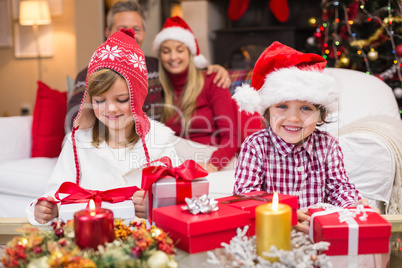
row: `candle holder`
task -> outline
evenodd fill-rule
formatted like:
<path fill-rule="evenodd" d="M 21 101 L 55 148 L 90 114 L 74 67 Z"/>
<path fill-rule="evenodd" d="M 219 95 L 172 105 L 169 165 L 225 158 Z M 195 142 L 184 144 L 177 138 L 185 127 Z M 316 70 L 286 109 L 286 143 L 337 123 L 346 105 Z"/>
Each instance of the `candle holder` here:
<path fill-rule="evenodd" d="M 112 242 L 115 238 L 114 225 L 114 221 L 113 212 L 108 209 L 99 208 L 91 209 L 91 208 L 76 212 L 74 215 L 74 228 L 76 243 L 81 249 L 87 248 L 91 248 L 97 251 L 98 245 L 103 245 L 107 242 Z"/>

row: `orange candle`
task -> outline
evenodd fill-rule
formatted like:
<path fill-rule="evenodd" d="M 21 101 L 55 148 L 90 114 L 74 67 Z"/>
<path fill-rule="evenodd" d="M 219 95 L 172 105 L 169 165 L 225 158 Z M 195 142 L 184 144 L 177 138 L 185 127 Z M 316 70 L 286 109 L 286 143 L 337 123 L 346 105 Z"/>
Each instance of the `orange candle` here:
<path fill-rule="evenodd" d="M 89 208 L 84 210 L 79 211 L 74 214 L 74 227 L 76 244 L 82 249 L 87 248 L 92 248 L 97 250 L 98 245 L 102 245 L 106 242 L 111 242 L 115 239 L 114 226 L 114 220 L 113 213 L 110 209 L 96 208 L 93 200 L 90 200 L 89 204 Z"/>
<path fill-rule="evenodd" d="M 278 195 L 275 191 L 272 203 L 265 204 L 261 205 L 256 208 L 256 238 L 257 254 L 263 258 L 268 259 L 267 257 L 263 256 L 262 252 L 269 252 L 272 245 L 276 246 L 276 249 L 291 250 L 291 230 L 292 226 L 291 223 L 292 211 L 291 207 L 285 204 L 280 204 L 278 201 Z M 276 259 L 270 259 L 270 261 L 279 261 Z"/>

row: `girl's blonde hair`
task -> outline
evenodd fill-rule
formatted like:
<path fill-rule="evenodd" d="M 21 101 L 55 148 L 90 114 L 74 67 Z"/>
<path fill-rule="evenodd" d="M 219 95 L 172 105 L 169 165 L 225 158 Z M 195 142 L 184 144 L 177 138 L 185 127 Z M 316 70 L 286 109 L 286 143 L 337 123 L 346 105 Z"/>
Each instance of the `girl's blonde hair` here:
<path fill-rule="evenodd" d="M 110 90 L 115 83 L 119 77 L 123 79 L 125 78 L 113 70 L 109 69 L 100 69 L 92 74 L 89 81 L 88 86 L 88 94 L 91 96 L 95 96 L 104 94 Z M 108 141 L 109 135 L 109 129 L 99 120 L 95 120 L 95 124 L 93 128 L 92 135 L 92 145 L 98 149 L 101 142 Z M 127 137 L 126 146 L 132 148 L 136 144 L 139 139 L 139 137 L 135 130 L 135 122 L 133 116 L 133 126 L 129 136 Z"/>
<path fill-rule="evenodd" d="M 202 71 L 196 68 L 194 64 L 193 57 L 188 49 L 189 57 L 189 63 L 187 80 L 182 93 L 179 99 L 178 107 L 183 114 L 182 120 L 183 128 L 185 130 L 189 128 L 188 123 L 195 110 L 196 106 L 196 100 L 203 88 L 204 84 L 204 77 Z M 173 87 L 165 69 L 164 68 L 160 59 L 159 62 L 159 77 L 161 84 L 163 88 L 164 96 L 164 104 L 162 108 L 162 115 L 161 120 L 164 124 L 168 120 L 174 116 L 175 110 L 175 106 L 177 103 L 177 98 L 173 91 Z M 177 116 L 177 120 L 181 119 L 181 116 Z"/>

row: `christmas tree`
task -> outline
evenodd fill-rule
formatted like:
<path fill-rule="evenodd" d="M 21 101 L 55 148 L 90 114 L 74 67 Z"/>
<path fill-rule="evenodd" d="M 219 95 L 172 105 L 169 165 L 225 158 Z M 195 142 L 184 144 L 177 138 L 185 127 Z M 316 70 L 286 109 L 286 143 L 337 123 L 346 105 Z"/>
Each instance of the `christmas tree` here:
<path fill-rule="evenodd" d="M 398 102 L 398 106 L 402 109 L 402 0 L 322 0 L 321 4 L 322 12 L 321 18 L 309 18 L 309 24 L 316 28 L 315 35 L 307 39 L 307 51 L 320 54 L 328 60 L 328 66 L 340 68 L 347 68 L 362 71 L 375 76 L 387 83 L 391 87 Z"/>

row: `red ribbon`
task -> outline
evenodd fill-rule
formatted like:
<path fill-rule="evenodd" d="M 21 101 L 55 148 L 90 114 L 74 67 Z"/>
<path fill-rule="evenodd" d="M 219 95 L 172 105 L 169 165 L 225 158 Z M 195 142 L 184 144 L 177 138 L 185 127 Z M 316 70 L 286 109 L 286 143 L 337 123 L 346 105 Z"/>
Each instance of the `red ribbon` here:
<path fill-rule="evenodd" d="M 128 187 L 117 188 L 109 190 L 104 191 L 92 190 L 85 189 L 72 182 L 64 182 L 59 188 L 55 194 L 55 198 L 59 201 L 55 201 L 54 203 L 68 204 L 75 203 L 88 203 L 89 200 L 93 199 L 96 207 L 101 207 L 102 200 L 110 203 L 116 203 L 131 199 L 134 193 L 140 189 L 136 186 Z M 60 199 L 60 194 L 69 194 L 65 197 Z M 39 200 L 47 199 L 45 198 L 40 198 Z"/>
<path fill-rule="evenodd" d="M 166 166 L 150 166 L 143 169 L 142 176 L 142 183 L 141 187 L 145 192 L 144 197 L 148 190 L 152 190 L 152 185 L 160 179 L 170 176 L 174 177 L 176 180 L 176 200 L 177 204 L 184 203 L 185 197 L 192 197 L 191 188 L 191 181 L 197 178 L 204 177 L 209 173 L 194 161 L 192 160 L 186 160 L 184 163 L 177 167 L 173 167 L 170 157 L 163 157 L 159 159 L 151 162 L 149 164 L 157 162 L 160 162 Z M 151 219 L 152 215 L 152 191 L 150 191 L 149 200 L 149 221 L 152 223 Z"/>

